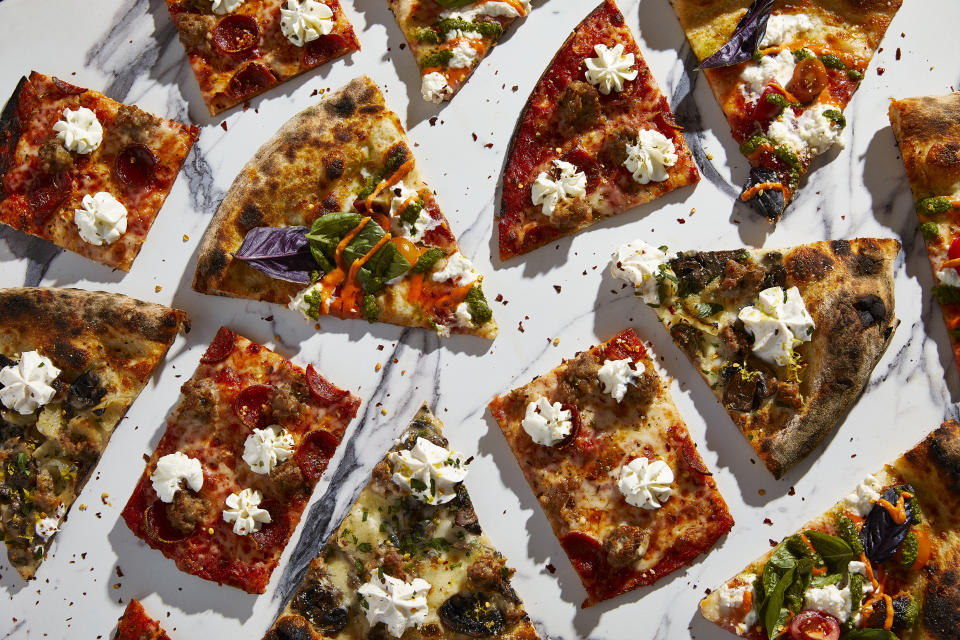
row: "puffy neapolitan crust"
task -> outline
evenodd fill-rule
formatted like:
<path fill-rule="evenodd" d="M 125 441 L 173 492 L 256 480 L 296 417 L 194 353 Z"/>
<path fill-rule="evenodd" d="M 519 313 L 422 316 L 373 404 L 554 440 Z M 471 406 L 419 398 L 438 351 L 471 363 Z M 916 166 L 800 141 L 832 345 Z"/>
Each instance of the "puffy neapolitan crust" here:
<path fill-rule="evenodd" d="M 950 251 L 952 242 L 960 236 L 960 222 L 956 200 L 960 192 L 960 92 L 947 95 L 909 98 L 891 101 L 889 112 L 890 122 L 898 143 L 914 199 L 920 227 L 937 284 L 933 292 L 939 300 L 947 327 L 955 360 L 960 365 L 960 291 L 943 280 L 944 263 L 957 257 L 956 250 Z M 939 207 L 933 203 L 942 203 Z"/>
<path fill-rule="evenodd" d="M 64 517 L 89 477 L 116 426 L 161 361 L 178 333 L 189 331 L 189 321 L 185 312 L 115 294 L 68 289 L 13 288 L 0 290 L 0 362 L 4 367 L 18 360 L 23 352 L 34 351 L 50 359 L 61 372 L 54 383 L 57 395 L 32 414 L 23 416 L 0 405 L 0 526 L 11 563 L 25 580 L 33 577 L 53 539 L 53 534 L 44 541 L 34 529 L 39 519 Z"/>
<path fill-rule="evenodd" d="M 32 72 L 28 78 L 22 78 L 0 115 L 0 222 L 111 267 L 129 271 L 192 146 L 198 137 L 197 127 L 154 116 L 135 107 L 119 103 L 98 92 L 77 87 L 54 77 Z M 83 207 L 83 198 L 101 192 L 110 193 L 126 210 L 126 230 L 112 243 L 92 244 L 82 237 L 74 220 L 74 211 Z M 66 109 L 86 108 L 94 113 L 103 130 L 102 139 L 98 147 L 89 153 L 72 152 L 63 146 L 54 128 Z"/>
<path fill-rule="evenodd" d="M 898 240 L 861 238 L 808 244 L 790 248 L 708 252 L 686 252 L 670 263 L 680 278 L 680 286 L 690 288 L 689 282 L 698 282 L 699 289 L 682 296 L 661 300 L 655 312 L 727 409 L 729 414 L 769 469 L 778 478 L 807 455 L 832 431 L 863 391 L 875 366 L 883 355 L 899 322 L 894 316 L 893 268 L 900 246 Z M 781 368 L 775 369 L 752 354 L 748 336 L 737 326 L 736 314 L 745 306 L 755 304 L 759 290 L 774 286 L 786 289 L 796 285 L 816 326 L 809 341 L 795 347 L 804 364 L 796 381 Z M 743 377 L 725 366 L 761 373 L 765 391 L 751 392 L 746 402 L 739 391 Z M 715 312 L 699 318 L 695 310 L 701 303 L 718 305 Z"/>
<path fill-rule="evenodd" d="M 184 572 L 252 593 L 263 593 L 268 582 L 314 488 L 335 453 L 348 424 L 356 414 L 361 400 L 327 381 L 309 365 L 305 371 L 279 355 L 223 327 L 205 353 L 194 375 L 183 386 L 181 400 L 167 422 L 167 427 L 123 511 L 123 518 L 132 533 L 173 561 Z M 200 488 L 181 486 L 168 503 L 157 493 L 151 480 L 160 458 L 178 452 L 198 461 L 204 475 Z M 265 473 L 253 468 L 245 457 L 247 442 L 256 429 L 270 429 L 290 436 L 292 455 Z M 259 506 L 270 514 L 271 520 L 255 530 L 239 535 L 223 516 L 228 496 L 248 490 L 259 492 L 262 500 Z"/>
<path fill-rule="evenodd" d="M 382 173 L 387 162 L 395 162 L 406 172 L 400 181 L 418 191 L 432 224 L 418 242 L 406 242 L 415 253 L 437 248 L 449 256 L 458 251 L 457 242 L 431 191 L 427 188 L 415 164 L 414 156 L 398 117 L 385 106 L 383 95 L 372 81 L 366 76 L 356 79 L 295 116 L 258 150 L 232 183 L 201 244 L 192 288 L 200 292 L 286 304 L 306 285 L 274 279 L 233 257 L 249 231 L 255 227 L 309 226 L 327 213 L 355 211 L 366 204 L 356 197 L 371 175 Z M 466 295 L 449 282 L 435 282 L 430 272 L 415 274 L 410 271 L 398 282 L 386 285 L 375 297 L 379 311 L 377 321 L 406 326 L 435 328 L 440 325 L 452 325 L 453 309 Z M 478 326 L 450 326 L 453 333 L 469 333 L 493 339 L 497 326 L 491 317 Z M 398 217 L 388 201 L 383 211 L 364 211 L 378 223 L 382 220 L 395 234 Z M 360 308 L 339 305 L 327 313 L 344 318 L 364 317 Z M 335 299 L 347 287 L 341 286 L 330 291 Z M 391 190 L 378 187 L 378 193 L 390 194 Z M 404 238 L 395 235 L 394 241 L 405 242 Z"/>
<path fill-rule="evenodd" d="M 128 603 L 123 615 L 119 620 L 114 640 L 171 640 L 157 621 L 149 617 L 138 600 L 132 598 Z"/>
<path fill-rule="evenodd" d="M 618 7 L 612 0 L 606 0 L 581 22 L 562 45 L 538 81 L 520 115 L 507 152 L 498 225 L 500 259 L 505 260 L 530 251 L 683 186 L 699 182 L 700 175 L 679 128 Z M 639 184 L 624 166 L 627 144 L 634 144 L 640 131 L 650 129 L 662 134 L 674 145 L 677 159 L 665 180 Z M 548 218 L 532 200 L 531 188 L 541 171 L 549 172 L 554 159 L 571 163 L 586 174 L 586 196 L 561 203 L 557 212 Z M 604 95 L 585 80 L 584 61 L 595 56 L 594 45 L 624 45 L 624 53 L 635 56 L 636 79 L 624 82 L 624 89 Z"/>
<path fill-rule="evenodd" d="M 381 623 L 371 628 L 364 614 L 365 601 L 357 595 L 358 586 L 380 574 L 410 583 L 416 578 L 425 579 L 432 586 L 426 596 L 428 611 L 421 625 L 404 630 L 403 640 L 452 640 L 467 637 L 493 637 L 511 640 L 535 640 L 539 637 L 510 582 L 513 571 L 483 532 L 464 483 L 456 487 L 456 498 L 444 504 L 428 505 L 405 492 L 393 481 L 389 454 L 412 449 L 420 437 L 437 446 L 449 448 L 441 423 L 424 403 L 385 458 L 373 469 L 372 478 L 318 556 L 310 564 L 302 581 L 263 640 L 319 640 L 323 639 L 360 640 L 391 637 Z"/>
<path fill-rule="evenodd" d="M 909 486 L 916 498 L 922 518 L 912 521 L 911 531 L 925 538 L 928 547 L 911 566 L 896 566 L 903 562 L 900 550 L 888 561 L 877 564 L 873 571 L 883 568 L 883 588 L 892 598 L 901 599 L 908 594 L 920 608 L 913 627 L 905 629 L 900 626 L 899 614 L 894 615 L 892 630 L 898 638 L 917 640 L 954 640 L 960 625 L 960 520 L 960 425 L 949 419 L 913 448 L 872 476 L 879 487 Z M 730 605 L 722 602 L 724 588 L 715 590 L 701 601 L 700 610 L 706 619 L 740 636 L 758 640 L 768 640 L 762 624 L 742 624 L 729 613 Z M 854 523 L 859 516 L 850 512 L 849 498 L 845 498 L 827 512 L 805 524 L 797 533 L 814 530 L 845 538 L 839 527 L 838 514 L 843 514 Z M 778 551 L 774 549 L 755 561 L 735 578 L 727 582 L 727 586 L 745 586 L 739 576 L 747 574 L 762 576 L 765 563 Z M 885 617 L 862 613 L 863 626 L 883 627 Z M 737 618 L 744 612 L 736 611 Z"/>
<path fill-rule="evenodd" d="M 580 353 L 552 371 L 490 402 L 489 406 L 554 531 L 587 591 L 584 608 L 651 583 L 692 562 L 695 557 L 708 551 L 733 525 L 733 520 L 682 419 L 636 333 L 627 329 L 606 343 Z M 625 464 L 640 456 L 665 462 L 673 472 L 672 495 L 656 509 L 643 509 L 627 503 L 617 484 L 617 475 Z M 522 426 L 528 404 L 542 397 L 565 408 L 573 407 L 577 414 L 570 440 L 548 447 L 534 442 Z M 619 403 L 598 381 L 598 372 L 607 360 L 630 359 L 637 375 Z"/>

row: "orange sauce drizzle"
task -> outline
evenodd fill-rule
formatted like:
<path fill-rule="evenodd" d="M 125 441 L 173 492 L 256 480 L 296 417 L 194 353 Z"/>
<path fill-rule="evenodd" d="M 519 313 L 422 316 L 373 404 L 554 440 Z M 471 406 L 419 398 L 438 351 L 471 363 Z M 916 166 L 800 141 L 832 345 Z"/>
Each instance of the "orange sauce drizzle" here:
<path fill-rule="evenodd" d="M 364 204 L 367 211 L 372 211 L 375 199 L 386 189 L 391 187 L 406 176 L 414 168 L 414 160 L 412 156 L 398 168 L 398 169 L 379 183 L 371 194 L 364 200 Z"/>
<path fill-rule="evenodd" d="M 778 190 L 782 192 L 786 191 L 784 185 L 778 182 L 762 182 L 744 191 L 740 196 L 741 200 L 745 202 L 753 198 L 758 193 L 765 190 Z"/>

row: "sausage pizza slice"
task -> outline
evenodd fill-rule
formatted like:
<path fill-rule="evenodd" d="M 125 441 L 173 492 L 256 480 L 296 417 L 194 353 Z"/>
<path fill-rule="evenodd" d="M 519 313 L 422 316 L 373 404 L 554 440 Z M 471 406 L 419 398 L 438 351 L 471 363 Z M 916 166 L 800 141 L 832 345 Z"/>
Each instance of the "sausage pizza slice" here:
<path fill-rule="evenodd" d="M 121 515 L 132 533 L 173 561 L 181 571 L 252 593 L 263 593 L 282 552 L 294 530 L 313 489 L 335 453 L 346 428 L 358 410 L 360 399 L 328 382 L 310 364 L 305 371 L 279 355 L 222 327 L 202 357 L 194 376 L 182 386 L 182 398 Z"/>
<path fill-rule="evenodd" d="M 532 92 L 515 129 L 507 155 L 499 220 L 499 248 L 501 261 L 525 253 L 678 188 L 699 182 L 700 176 L 682 134 L 616 3 L 606 0 L 581 22 L 560 48 Z"/>
<path fill-rule="evenodd" d="M 605 343 L 583 352 L 524 386 L 496 398 L 488 406 L 500 426 L 528 482 L 587 592 L 584 608 L 652 583 L 692 562 L 699 555 L 706 552 L 734 525 L 729 511 L 639 337 L 629 328 Z"/>
<path fill-rule="evenodd" d="M 117 425 L 159 365 L 178 333 L 190 330 L 185 312 L 115 294 L 67 289 L 17 288 L 0 290 L 0 492 L 0 537 L 5 542 L 10 563 L 25 580 L 34 577 L 70 508 L 88 480 Z"/>
<path fill-rule="evenodd" d="M 704 618 L 738 635 L 753 640 L 795 639 L 852 640 L 953 640 L 960 628 L 960 585 L 956 579 L 960 554 L 960 425 L 951 420 L 942 424 L 915 447 L 877 473 L 867 476 L 851 493 L 708 596 L 700 604 Z"/>
<path fill-rule="evenodd" d="M 420 175 L 410 144 L 397 116 L 386 107 L 382 93 L 368 77 L 359 77 L 293 118 L 265 143 L 235 179 L 212 222 L 201 245 L 193 286 L 198 292 L 283 303 L 312 321 L 331 316 L 434 329 L 441 336 L 462 332 L 493 339 L 497 331 L 477 273 L 470 260 L 460 252 L 457 241 L 434 196 Z"/>
<path fill-rule="evenodd" d="M 752 166 L 740 197 L 773 223 L 777 221 L 791 201 L 815 158 L 842 143 L 841 134 L 847 123 L 843 111 L 865 75 L 868 65 L 903 0 L 804 0 L 787 2 L 782 0 L 721 0 L 709 3 L 696 0 L 670 0 L 716 98 L 731 127 L 733 136 Z"/>
<path fill-rule="evenodd" d="M 482 530 L 464 483 L 470 460 L 451 448 L 442 433 L 443 425 L 424 405 L 387 455 L 373 470 L 372 478 L 319 555 L 310 563 L 303 580 L 263 640 L 338 638 L 344 640 L 399 637 L 408 640 L 479 638 L 500 638 L 508 640 L 535 640 L 539 638 L 510 582 L 513 571 Z"/>
<path fill-rule="evenodd" d="M 158 622 L 148 616 L 140 602 L 132 598 L 128 603 L 124 613 L 118 623 L 116 633 L 112 640 L 171 640 Z"/>
<path fill-rule="evenodd" d="M 820 242 L 784 249 L 670 252 L 667 247 L 654 247 L 639 239 L 621 247 L 614 253 L 610 271 L 654 310 L 674 340 L 693 363 L 770 471 L 778 478 L 813 450 L 837 425 L 862 392 L 895 331 L 893 266 L 901 245 L 895 239 L 861 239 Z"/>

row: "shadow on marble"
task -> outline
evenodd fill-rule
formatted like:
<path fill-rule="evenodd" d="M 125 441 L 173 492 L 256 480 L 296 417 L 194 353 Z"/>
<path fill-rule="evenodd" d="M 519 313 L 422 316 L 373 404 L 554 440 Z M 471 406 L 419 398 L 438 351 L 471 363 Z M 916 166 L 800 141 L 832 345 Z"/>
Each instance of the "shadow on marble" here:
<path fill-rule="evenodd" d="M 0 224 L 0 239 L 15 259 L 26 259 L 28 263 L 24 279 L 23 286 L 38 286 L 53 259 L 65 251 L 46 240 L 19 231 L 11 227 Z"/>

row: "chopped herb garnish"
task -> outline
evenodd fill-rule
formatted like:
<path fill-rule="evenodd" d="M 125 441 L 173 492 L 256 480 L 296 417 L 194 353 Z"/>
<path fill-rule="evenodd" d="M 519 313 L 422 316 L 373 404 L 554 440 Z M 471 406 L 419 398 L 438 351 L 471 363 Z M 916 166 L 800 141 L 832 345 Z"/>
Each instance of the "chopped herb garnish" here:
<path fill-rule="evenodd" d="M 792 51 L 794 58 L 797 63 L 801 62 L 802 60 L 809 59 L 814 57 L 813 53 L 806 49 L 803 48 Z"/>
<path fill-rule="evenodd" d="M 926 215 L 937 215 L 945 213 L 953 207 L 951 203 L 946 197 L 928 197 L 918 201 L 915 206 L 918 213 Z"/>
<path fill-rule="evenodd" d="M 829 120 L 833 122 L 842 130 L 846 125 L 846 119 L 842 112 L 836 109 L 828 109 L 823 111 L 823 116 Z"/>
<path fill-rule="evenodd" d="M 930 221 L 919 224 L 919 230 L 926 240 L 935 240 L 940 237 L 939 226 L 937 223 Z"/>
<path fill-rule="evenodd" d="M 453 56 L 453 51 L 450 49 L 441 49 L 425 56 L 421 62 L 421 68 L 446 67 Z"/>
<path fill-rule="evenodd" d="M 367 553 L 371 551 L 372 547 L 370 543 L 366 542 L 363 542 L 356 545 L 358 551 L 363 553 Z"/>
<path fill-rule="evenodd" d="M 829 54 L 822 54 L 819 58 L 825 67 L 840 70 L 846 69 L 846 64 L 836 55 L 827 53 Z"/>
<path fill-rule="evenodd" d="M 854 81 L 858 81 L 858 82 L 862 80 L 864 76 L 863 72 L 859 70 L 851 68 L 847 70 L 847 74 L 848 78 Z"/>

